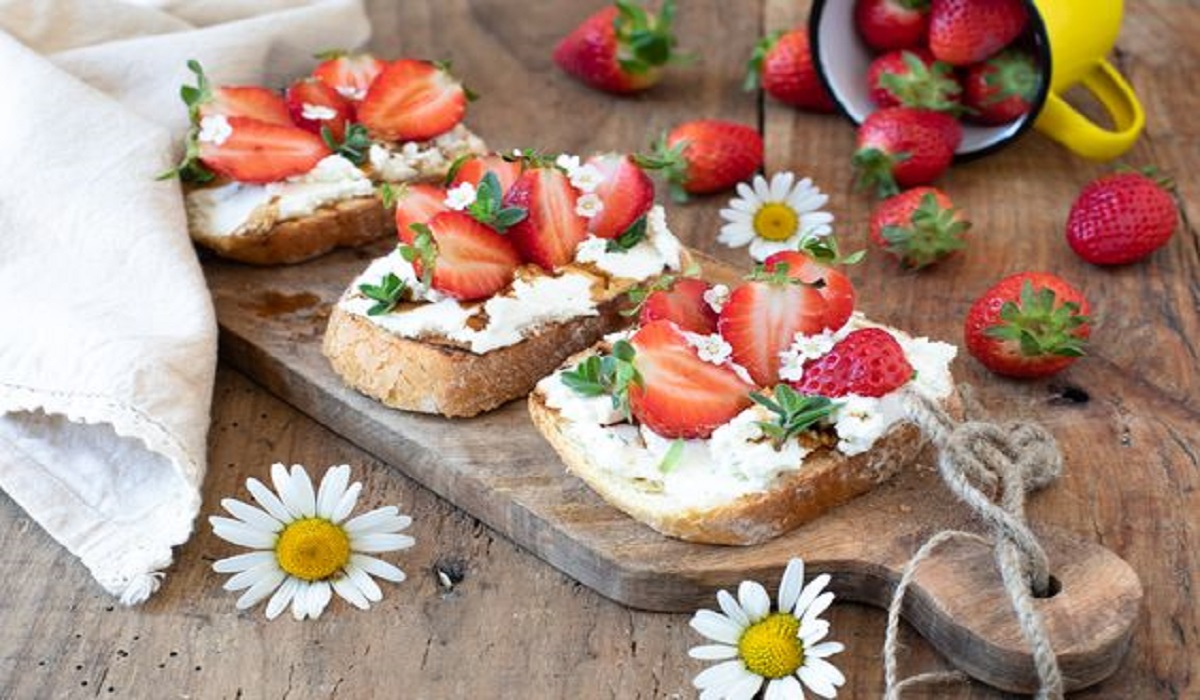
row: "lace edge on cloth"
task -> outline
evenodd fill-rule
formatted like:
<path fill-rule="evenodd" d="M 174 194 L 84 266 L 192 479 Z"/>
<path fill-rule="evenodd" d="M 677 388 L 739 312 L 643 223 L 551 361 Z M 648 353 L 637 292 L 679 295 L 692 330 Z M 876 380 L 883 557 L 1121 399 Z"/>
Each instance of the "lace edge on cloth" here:
<path fill-rule="evenodd" d="M 60 415 L 73 423 L 109 426 L 117 436 L 139 440 L 147 450 L 166 457 L 180 482 L 185 500 L 174 504 L 178 517 L 156 523 L 151 538 L 143 532 L 108 525 L 109 535 L 102 543 L 80 548 L 48 529 L 51 535 L 82 561 L 97 582 L 124 605 L 131 606 L 145 602 L 159 587 L 163 572 L 173 561 L 172 547 L 184 544 L 190 538 L 201 503 L 199 488 L 204 472 L 203 465 L 169 429 L 137 408 L 108 396 L 37 389 L 0 382 L 0 415 L 17 412 L 41 412 L 51 415 Z M 35 459 L 30 461 L 40 469 L 40 476 L 58 482 L 58 490 L 72 499 L 80 508 L 95 513 L 93 509 Z M 30 516 L 44 526 L 37 513 L 30 510 L 16 494 L 11 494 Z"/>

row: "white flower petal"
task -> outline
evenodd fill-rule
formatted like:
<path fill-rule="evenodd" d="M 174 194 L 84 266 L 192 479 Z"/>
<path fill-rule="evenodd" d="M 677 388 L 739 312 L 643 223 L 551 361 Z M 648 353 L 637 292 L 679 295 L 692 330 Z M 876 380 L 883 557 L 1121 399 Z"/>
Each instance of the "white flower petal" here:
<path fill-rule="evenodd" d="M 718 603 L 725 615 L 743 630 L 750 624 L 750 619 L 746 613 L 734 597 L 727 591 L 723 589 L 718 591 L 717 595 Z"/>
<path fill-rule="evenodd" d="M 692 680 L 695 688 L 704 688 L 712 686 L 727 686 L 738 682 L 747 677 L 756 677 L 745 668 L 743 663 L 739 658 L 717 664 L 702 671 Z"/>
<path fill-rule="evenodd" d="M 843 652 L 845 648 L 843 644 L 839 642 L 834 642 L 830 641 L 814 645 L 805 645 L 805 654 L 806 658 L 817 659 L 823 659 L 836 654 Z"/>
<path fill-rule="evenodd" d="M 810 621 L 799 630 L 798 635 L 806 648 L 810 647 L 815 645 L 827 636 L 830 629 L 830 625 L 827 621 L 820 619 L 814 619 Z"/>
<path fill-rule="evenodd" d="M 342 598 L 359 609 L 369 609 L 370 603 L 355 584 L 351 582 L 349 578 L 345 577 L 332 579 L 333 590 Z"/>
<path fill-rule="evenodd" d="M 704 636 L 714 641 L 736 645 L 745 627 L 737 624 L 729 618 L 725 616 L 710 610 L 699 610 L 693 616 L 689 623 L 691 627 Z"/>
<path fill-rule="evenodd" d="M 236 499 L 226 498 L 221 500 L 221 505 L 228 512 L 255 529 L 276 533 L 283 529 L 284 524 L 266 512 Z"/>
<path fill-rule="evenodd" d="M 736 186 L 736 190 L 738 197 L 737 199 L 751 205 L 756 209 L 761 203 L 761 198 L 757 196 L 753 188 L 748 183 L 740 182 Z M 730 205 L 735 206 L 734 202 L 735 200 L 731 200 Z"/>
<path fill-rule="evenodd" d="M 791 613 L 803 587 L 804 571 L 804 562 L 798 558 L 791 558 L 786 567 L 781 581 L 778 599 L 778 609 L 782 612 Z"/>
<path fill-rule="evenodd" d="M 209 521 L 215 535 L 227 541 L 237 545 L 258 549 L 273 549 L 277 537 L 275 533 L 256 529 L 240 521 L 218 516 L 210 516 Z"/>
<path fill-rule="evenodd" d="M 273 551 L 255 551 L 237 555 L 219 560 L 213 563 L 212 568 L 216 573 L 234 573 L 245 571 L 261 564 L 274 561 L 276 556 Z"/>
<path fill-rule="evenodd" d="M 689 649 L 688 654 L 691 658 L 703 660 L 726 660 L 738 657 L 738 649 L 734 646 L 723 644 L 711 644 L 694 647 Z"/>
<path fill-rule="evenodd" d="M 801 215 L 801 219 L 803 227 L 816 227 L 814 226 L 833 224 L 834 218 L 832 214 L 825 212 L 809 212 Z"/>
<path fill-rule="evenodd" d="M 787 201 L 795 179 L 795 174 L 789 171 L 785 171 L 774 175 L 771 180 L 770 185 L 771 200 L 778 202 L 782 202 Z"/>
<path fill-rule="evenodd" d="M 415 542 L 414 538 L 408 535 L 391 533 L 369 532 L 360 534 L 349 533 L 352 549 L 357 552 L 374 553 L 401 550 L 411 547 Z"/>
<path fill-rule="evenodd" d="M 756 175 L 752 182 L 752 187 L 757 200 L 761 202 L 767 202 L 772 201 L 770 186 L 767 180 L 762 175 Z"/>
<path fill-rule="evenodd" d="M 763 677 L 752 674 L 747 677 L 743 678 L 729 688 L 726 692 L 726 697 L 730 700 L 751 700 L 762 686 L 764 681 Z"/>
<path fill-rule="evenodd" d="M 317 507 L 316 514 L 320 517 L 329 519 L 339 501 L 346 491 L 351 471 L 349 465 L 340 465 L 329 468 L 322 478 L 317 497 Z"/>
<path fill-rule="evenodd" d="M 255 566 L 239 572 L 224 582 L 223 589 L 229 591 L 236 591 L 251 587 L 270 575 L 281 570 L 273 560 L 263 562 Z"/>
<path fill-rule="evenodd" d="M 803 665 L 809 667 L 814 672 L 829 680 L 832 685 L 840 687 L 845 684 L 846 679 L 843 673 L 835 666 L 823 658 L 812 658 Z"/>
<path fill-rule="evenodd" d="M 816 598 L 803 614 L 801 621 L 802 626 L 807 622 L 811 622 L 826 610 L 832 603 L 835 595 L 831 592 L 825 592 Z"/>
<path fill-rule="evenodd" d="M 770 681 L 764 696 L 764 700 L 803 700 L 804 696 L 803 690 L 799 681 L 795 676 L 786 676 L 784 677 Z"/>
<path fill-rule="evenodd" d="M 361 482 L 353 482 L 347 489 L 338 503 L 329 519 L 335 523 L 339 523 L 347 517 L 353 511 L 362 488 Z"/>
<path fill-rule="evenodd" d="M 379 602 L 382 598 L 382 591 L 374 581 L 363 569 L 351 564 L 346 567 L 345 571 L 350 583 L 356 586 L 363 594 L 367 599 L 373 602 Z"/>
<path fill-rule="evenodd" d="M 347 533 L 364 533 L 373 531 L 380 532 L 393 532 L 402 530 L 411 524 L 411 518 L 407 516 L 400 516 L 397 506 L 384 506 L 351 518 L 342 526 Z"/>
<path fill-rule="evenodd" d="M 258 503 L 271 515 L 282 522 L 290 522 L 294 517 L 277 495 L 256 478 L 248 478 L 246 482 L 247 488 Z"/>
<path fill-rule="evenodd" d="M 300 580 L 293 577 L 288 577 L 275 592 L 268 603 L 265 614 L 268 620 L 273 620 L 291 603 L 300 584 Z"/>
<path fill-rule="evenodd" d="M 760 238 L 756 238 L 750 242 L 749 253 L 753 259 L 761 262 L 775 253 L 790 250 L 795 250 L 799 239 L 797 236 L 793 236 L 788 239 L 783 241 L 773 241 Z"/>
<path fill-rule="evenodd" d="M 729 247 L 740 247 L 749 244 L 757 237 L 752 228 L 747 225 L 738 223 L 723 225 L 718 235 L 718 241 L 723 244 Z"/>
<path fill-rule="evenodd" d="M 310 582 L 304 581 L 297 579 L 298 585 L 293 597 L 293 601 L 291 609 L 293 619 L 300 621 L 304 620 L 308 615 L 308 595 L 312 586 Z"/>
<path fill-rule="evenodd" d="M 828 574 L 822 574 L 811 580 L 804 588 L 797 601 L 794 613 L 798 616 L 802 615 L 830 581 L 832 577 Z"/>
<path fill-rule="evenodd" d="M 757 622 L 767 616 L 770 612 L 771 600 L 764 587 L 755 581 L 744 581 L 739 585 L 738 594 L 738 600 L 752 623 Z"/>
<path fill-rule="evenodd" d="M 749 211 L 744 211 L 736 209 L 727 208 L 719 210 L 719 214 L 721 218 L 731 223 L 749 223 L 753 221 L 754 217 L 754 213 Z"/>
<path fill-rule="evenodd" d="M 824 669 L 819 669 L 811 664 L 807 664 L 798 669 L 797 674 L 803 683 L 814 693 L 825 698 L 834 698 L 837 694 L 837 688 L 834 682 L 834 678 L 824 673 Z M 813 663 L 820 663 L 832 669 L 832 665 L 820 659 L 814 659 Z"/>
<path fill-rule="evenodd" d="M 268 596 L 283 582 L 287 575 L 281 570 L 277 568 L 263 575 L 257 582 L 243 593 L 236 602 L 236 608 L 242 610 L 253 606 Z"/>
<path fill-rule="evenodd" d="M 308 616 L 312 619 L 318 619 L 332 598 L 332 588 L 328 582 L 322 580 L 313 582 L 309 588 L 308 593 Z"/>
<path fill-rule="evenodd" d="M 312 517 L 316 515 L 316 496 L 312 481 L 307 472 L 301 465 L 293 465 L 291 472 L 291 483 L 293 491 L 294 505 L 300 509 L 300 513 L 305 517 Z"/>
<path fill-rule="evenodd" d="M 351 554 L 349 565 L 361 569 L 368 574 L 397 583 L 404 581 L 406 577 L 405 573 L 399 568 L 392 564 L 377 558 L 362 554 Z"/>

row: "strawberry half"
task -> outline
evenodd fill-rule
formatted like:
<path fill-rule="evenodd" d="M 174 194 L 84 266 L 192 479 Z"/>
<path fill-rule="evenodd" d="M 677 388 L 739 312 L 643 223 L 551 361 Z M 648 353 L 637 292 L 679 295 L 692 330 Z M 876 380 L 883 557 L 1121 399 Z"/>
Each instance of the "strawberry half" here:
<path fill-rule="evenodd" d="M 319 135 L 324 127 L 328 128 L 332 137 L 340 143 L 344 138 L 347 124 L 354 119 L 354 111 L 351 103 L 323 82 L 312 78 L 297 80 L 286 90 L 285 101 L 293 122 L 299 127 Z"/>
<path fill-rule="evenodd" d="M 411 224 L 426 224 L 436 215 L 449 210 L 445 203 L 446 192 L 444 188 L 430 184 L 404 184 L 394 189 L 396 231 L 401 241 L 407 244 L 412 244 L 415 234 Z"/>
<path fill-rule="evenodd" d="M 527 210 L 527 217 L 509 228 L 508 235 L 525 261 L 534 263 L 549 271 L 572 262 L 579 243 L 587 237 L 586 219 L 576 213 L 577 192 L 571 185 L 566 174 L 555 167 L 536 167 L 524 171 L 506 194 L 503 201 L 504 207 L 518 207 Z"/>
<path fill-rule="evenodd" d="M 770 256 L 762 263 L 766 272 L 777 272 L 782 264 L 788 265 L 788 276 L 815 287 L 827 304 L 823 322 L 824 329 L 836 331 L 846 324 L 853 312 L 856 300 L 856 294 L 852 283 L 846 275 L 831 265 L 819 262 L 803 252 L 795 251 L 781 251 Z"/>
<path fill-rule="evenodd" d="M 674 57 L 675 38 L 671 32 L 675 6 L 673 0 L 665 0 L 659 13 L 651 16 L 643 7 L 628 0 L 618 0 L 614 5 L 603 8 L 586 19 L 557 45 L 553 53 L 553 60 L 565 72 L 593 88 L 619 94 L 631 93 L 647 89 L 660 80 L 663 67 Z"/>
<path fill-rule="evenodd" d="M 241 182 L 254 183 L 269 183 L 308 172 L 322 159 L 332 153 L 321 138 L 301 128 L 267 123 L 248 117 L 227 117 L 230 132 L 217 140 L 200 140 L 198 144 L 200 161 L 213 171 Z"/>
<path fill-rule="evenodd" d="M 294 126 L 286 103 L 282 97 L 266 88 L 250 86 L 225 86 L 212 89 L 210 98 L 199 106 L 200 117 L 218 115 L 249 118 L 270 124 L 285 126 Z"/>
<path fill-rule="evenodd" d="M 688 194 L 712 193 L 732 188 L 737 183 L 748 179 L 763 166 L 764 154 L 763 140 L 756 129 L 747 125 L 726 121 L 709 119 L 686 122 L 678 125 L 656 143 L 649 155 L 635 157 L 635 162 L 645 168 L 663 170 L 670 185 L 672 197 L 678 201 L 685 201 Z"/>
<path fill-rule="evenodd" d="M 732 359 L 747 370 L 758 386 L 773 386 L 779 381 L 780 353 L 791 345 L 797 332 L 809 335 L 821 332 L 826 326 L 827 303 L 816 288 L 780 274 L 760 275 L 735 289 L 719 314 L 718 327 L 720 334 L 732 346 Z"/>
<path fill-rule="evenodd" d="M 371 84 L 357 111 L 358 120 L 377 138 L 390 141 L 421 141 L 430 139 L 448 131 L 461 121 L 465 113 L 467 94 L 464 86 L 444 68 L 427 61 L 404 59 L 389 64 Z"/>
<path fill-rule="evenodd" d="M 858 129 L 858 149 L 851 160 L 857 172 L 857 186 L 861 188 L 874 187 L 880 198 L 897 194 L 901 188 L 929 184 L 942 175 L 949 167 L 962 137 L 961 127 L 956 119 L 942 112 L 905 107 L 893 107 L 875 111 L 865 119 Z"/>
<path fill-rule="evenodd" d="M 431 286 L 444 294 L 463 301 L 483 299 L 492 296 L 509 285 L 521 260 L 516 250 L 507 238 L 463 212 L 447 211 L 435 215 L 425 226 L 417 224 L 414 244 L 419 251 L 428 244 L 420 234 L 428 232 L 434 250 Z M 413 261 L 414 270 L 422 275 L 429 258 L 419 257 Z"/>
<path fill-rule="evenodd" d="M 643 300 L 639 315 L 639 323 L 644 326 L 657 320 L 666 320 L 675 323 L 680 329 L 704 335 L 708 335 L 717 332 L 718 315 L 704 298 L 704 294 L 710 289 L 710 285 L 704 281 L 696 278 L 685 277 L 675 279 L 670 288 L 654 290 Z"/>
<path fill-rule="evenodd" d="M 518 160 L 509 160 L 497 154 L 489 154 L 480 156 L 469 156 L 460 162 L 453 171 L 450 183 L 450 187 L 456 186 L 465 182 L 477 187 L 487 173 L 491 172 L 495 174 L 501 186 L 502 192 L 506 193 L 516 181 L 523 169 L 522 161 Z"/>
<path fill-rule="evenodd" d="M 827 354 L 805 363 L 800 381 L 788 383 L 802 394 L 835 398 L 851 394 L 870 397 L 883 396 L 899 388 L 912 378 L 914 371 L 899 344 L 891 334 L 881 328 L 866 328 L 853 331 L 835 345 Z"/>
<path fill-rule="evenodd" d="M 594 191 L 603 204 L 602 210 L 588 221 L 588 231 L 597 237 L 610 239 L 619 237 L 653 207 L 655 192 L 654 183 L 641 167 L 637 165 L 625 154 L 609 153 L 592 156 L 586 163 L 598 169 L 603 179 Z"/>
<path fill-rule="evenodd" d="M 961 210 L 955 207 L 948 195 L 939 189 L 930 187 L 917 187 L 881 201 L 871 216 L 869 232 L 871 240 L 907 268 L 919 269 L 935 263 L 966 247 L 965 235 L 971 225 Z"/>
<path fill-rule="evenodd" d="M 642 382 L 629 385 L 630 406 L 635 419 L 665 438 L 708 438 L 717 427 L 726 423 L 751 404 L 749 393 L 755 388 L 745 382 L 727 365 L 716 365 L 701 359 L 676 326 L 668 320 L 653 321 L 638 330 L 629 341 L 637 351 L 633 361 L 641 377 Z"/>
<path fill-rule="evenodd" d="M 387 65 L 385 62 L 367 53 L 351 54 L 341 51 L 334 51 L 321 54 L 317 57 L 324 59 L 313 71 L 312 76 L 336 91 L 343 97 L 352 102 L 359 102 L 364 98 L 371 84 Z"/>

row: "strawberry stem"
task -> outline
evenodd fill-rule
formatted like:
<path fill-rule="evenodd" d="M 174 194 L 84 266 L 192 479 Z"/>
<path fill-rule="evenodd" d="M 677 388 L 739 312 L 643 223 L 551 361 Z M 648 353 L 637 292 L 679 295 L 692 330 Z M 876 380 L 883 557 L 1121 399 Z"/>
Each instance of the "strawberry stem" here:
<path fill-rule="evenodd" d="M 868 147 L 859 150 L 852 156 L 852 163 L 857 172 L 855 187 L 858 191 L 874 187 L 878 198 L 885 198 L 899 193 L 900 189 L 895 179 L 893 172 L 896 165 L 910 158 L 911 154 L 907 152 L 890 154 L 878 148 Z"/>
<path fill-rule="evenodd" d="M 1055 292 L 1049 288 L 1034 288 L 1032 282 L 1026 280 L 1022 288 L 1019 301 L 1008 301 L 1003 304 L 1000 311 L 1001 322 L 984 330 L 985 335 L 1001 340 L 1017 341 L 1021 354 L 1027 357 L 1038 357 L 1050 355 L 1078 357 L 1085 354 L 1085 340 L 1077 335 L 1078 329 L 1091 321 L 1081 313 L 1079 304 L 1072 302 L 1057 303 Z"/>
<path fill-rule="evenodd" d="M 935 61 L 930 67 L 917 54 L 905 50 L 901 56 L 907 70 L 903 73 L 883 72 L 879 78 L 880 84 L 905 106 L 926 109 L 954 114 L 964 111 L 957 98 L 961 90 L 960 83 L 952 76 L 952 66 L 941 61 Z"/>
<path fill-rule="evenodd" d="M 966 246 L 963 236 L 972 224 L 961 219 L 957 208 L 944 208 L 939 205 L 933 193 L 926 193 L 913 213 L 907 226 L 890 225 L 884 226 L 881 232 L 887 243 L 887 250 L 897 255 L 905 266 L 914 269 L 920 269 L 933 263 Z"/>

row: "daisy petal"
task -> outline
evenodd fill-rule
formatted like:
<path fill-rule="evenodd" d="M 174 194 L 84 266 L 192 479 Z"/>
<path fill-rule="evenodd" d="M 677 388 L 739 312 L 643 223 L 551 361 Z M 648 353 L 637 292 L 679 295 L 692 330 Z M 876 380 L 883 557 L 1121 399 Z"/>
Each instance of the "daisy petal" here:
<path fill-rule="evenodd" d="M 347 489 L 329 517 L 332 522 L 339 523 L 347 517 L 353 510 L 357 502 L 358 497 L 362 487 L 361 482 L 353 482 Z"/>
<path fill-rule="evenodd" d="M 271 574 L 281 570 L 274 561 L 267 561 L 246 570 L 240 572 L 228 579 L 223 585 L 224 590 L 231 591 L 235 591 L 251 587 Z"/>
<path fill-rule="evenodd" d="M 304 620 L 308 615 L 308 595 L 312 586 L 309 582 L 297 580 L 298 584 L 293 598 L 293 602 L 291 610 L 293 618 L 298 621 Z"/>
<path fill-rule="evenodd" d="M 215 535 L 233 544 L 258 549 L 273 549 L 277 538 L 275 533 L 256 529 L 240 521 L 211 515 L 209 521 Z"/>
<path fill-rule="evenodd" d="M 406 574 L 399 568 L 392 564 L 377 558 L 357 553 L 351 555 L 349 565 L 362 569 L 365 573 L 393 582 L 399 583 L 406 579 Z"/>
<path fill-rule="evenodd" d="M 218 560 L 212 564 L 212 569 L 217 573 L 235 573 L 247 570 L 255 566 L 272 561 L 276 558 L 273 551 L 254 551 Z"/>
<path fill-rule="evenodd" d="M 240 596 L 236 603 L 236 608 L 240 610 L 250 608 L 271 594 L 285 579 L 287 574 L 277 568 L 272 571 L 266 573 L 253 585 Z"/>
<path fill-rule="evenodd" d="M 739 200 L 750 204 L 756 209 L 760 204 L 760 198 L 756 196 L 754 189 L 747 182 L 739 182 L 736 186 L 736 190 Z M 731 200 L 730 205 L 735 206 L 734 201 L 736 200 Z"/>
<path fill-rule="evenodd" d="M 798 635 L 805 646 L 807 648 L 815 645 L 827 636 L 830 626 L 827 621 L 819 619 L 814 619 L 808 621 L 800 630 Z"/>
<path fill-rule="evenodd" d="M 369 609 L 370 603 L 358 588 L 346 577 L 332 579 L 333 590 L 342 598 L 359 609 Z"/>
<path fill-rule="evenodd" d="M 305 469 L 299 465 L 293 465 L 291 472 L 292 497 L 295 499 L 291 505 L 299 508 L 300 512 L 304 517 L 312 517 L 316 515 L 316 496 L 312 481 Z"/>
<path fill-rule="evenodd" d="M 831 680 L 821 673 L 817 671 L 810 665 L 806 665 L 797 670 L 797 674 L 801 680 L 811 691 L 820 696 L 826 698 L 834 698 L 837 694 L 837 690 Z"/>
<path fill-rule="evenodd" d="M 756 237 L 752 229 L 748 224 L 736 223 L 731 223 L 723 226 L 719 231 L 717 241 L 729 247 L 739 247 L 744 246 L 753 241 Z"/>
<path fill-rule="evenodd" d="M 726 691 L 726 697 L 730 700 L 751 700 L 761 687 L 764 681 L 763 677 L 753 674 L 740 680 Z"/>
<path fill-rule="evenodd" d="M 783 241 L 774 241 L 761 238 L 756 238 L 750 243 L 749 252 L 750 256 L 755 260 L 760 262 L 778 252 L 790 250 L 794 250 L 797 246 L 798 240 L 797 236 L 793 236 Z"/>
<path fill-rule="evenodd" d="M 772 201 L 785 202 L 791 192 L 795 178 L 795 174 L 789 171 L 775 174 L 770 183 L 770 193 Z"/>
<path fill-rule="evenodd" d="M 742 628 L 749 626 L 750 620 L 745 612 L 733 596 L 726 591 L 722 589 L 717 594 L 718 603 L 724 613 L 735 623 Z"/>
<path fill-rule="evenodd" d="M 838 653 L 843 652 L 845 648 L 843 644 L 839 642 L 825 642 L 818 644 L 809 646 L 805 645 L 805 656 L 812 659 L 823 659 Z"/>
<path fill-rule="evenodd" d="M 770 612 L 771 601 L 766 591 L 761 584 L 753 581 L 744 581 L 739 585 L 738 598 L 741 605 L 751 622 L 757 622 L 767 616 Z"/>
<path fill-rule="evenodd" d="M 736 647 L 724 644 L 711 644 L 694 647 L 688 650 L 688 654 L 691 658 L 703 660 L 723 660 L 737 658 L 738 652 Z"/>
<path fill-rule="evenodd" d="M 804 571 L 804 562 L 798 558 L 791 558 L 788 563 L 782 578 L 778 598 L 778 605 L 781 612 L 791 612 L 803 587 Z"/>
<path fill-rule="evenodd" d="M 804 696 L 803 690 L 798 679 L 794 676 L 786 676 L 782 678 L 772 680 L 769 684 L 764 696 L 764 700 L 803 700 Z"/>
<path fill-rule="evenodd" d="M 743 631 L 743 626 L 737 624 L 727 617 L 710 610 L 699 610 L 693 616 L 689 623 L 691 627 L 704 636 L 714 641 L 728 644 L 736 645 Z"/>
<path fill-rule="evenodd" d="M 370 601 L 375 602 L 382 600 L 382 591 L 370 576 L 363 570 L 353 565 L 348 565 L 345 570 L 350 583 L 356 586 L 361 593 Z"/>
<path fill-rule="evenodd" d="M 347 533 L 354 534 L 371 532 L 392 533 L 406 529 L 412 522 L 411 517 L 399 514 L 398 508 L 394 506 L 385 506 L 358 516 L 346 522 L 343 527 Z"/>
<path fill-rule="evenodd" d="M 761 205 L 761 203 L 744 198 L 735 198 L 730 200 L 729 204 L 729 208 L 746 214 L 751 217 Z"/>
<path fill-rule="evenodd" d="M 805 663 L 805 666 L 811 668 L 813 672 L 819 674 L 833 685 L 839 687 L 845 684 L 846 679 L 843 673 L 835 666 L 823 658 L 812 658 Z"/>
<path fill-rule="evenodd" d="M 692 680 L 695 688 L 702 688 L 731 685 L 740 681 L 747 676 L 754 676 L 744 666 L 743 662 L 739 659 L 735 659 L 717 664 L 702 671 Z"/>
<path fill-rule="evenodd" d="M 754 193 L 759 201 L 772 201 L 770 186 L 767 180 L 762 175 L 756 175 L 752 182 L 752 186 Z"/>
<path fill-rule="evenodd" d="M 221 499 L 221 506 L 235 517 L 256 529 L 274 533 L 283 529 L 283 523 L 262 510 L 238 500 L 230 498 Z"/>
<path fill-rule="evenodd" d="M 317 496 L 316 515 L 328 519 L 346 490 L 350 474 L 350 465 L 338 465 L 327 470 L 321 481 Z"/>
<path fill-rule="evenodd" d="M 798 599 L 794 611 L 797 616 L 801 616 L 830 581 L 832 577 L 828 574 L 823 574 L 814 578 L 805 586 Z"/>
<path fill-rule="evenodd" d="M 375 532 L 369 532 L 364 534 L 349 533 L 351 542 L 351 546 L 354 551 L 366 553 L 374 553 L 406 549 L 415 544 L 415 540 L 411 536 L 402 534 Z"/>
<path fill-rule="evenodd" d="M 332 589 L 328 581 L 315 581 L 310 587 L 308 593 L 308 614 L 311 619 L 317 619 L 326 608 L 332 597 Z"/>
<path fill-rule="evenodd" d="M 249 478 L 246 482 L 247 488 L 260 506 L 275 518 L 282 522 L 291 521 L 294 517 L 282 502 L 278 496 L 257 479 Z"/>
<path fill-rule="evenodd" d="M 832 603 L 835 595 L 831 592 L 826 592 L 816 598 L 810 606 L 805 611 L 801 620 L 801 626 L 815 619 L 827 609 Z"/>
<path fill-rule="evenodd" d="M 720 217 L 730 223 L 737 223 L 748 224 L 752 223 L 754 216 L 754 212 L 738 209 L 726 208 L 719 211 Z"/>
<path fill-rule="evenodd" d="M 299 586 L 300 580 L 289 576 L 282 584 L 274 594 L 268 603 L 265 614 L 268 620 L 273 620 L 291 603 Z"/>

